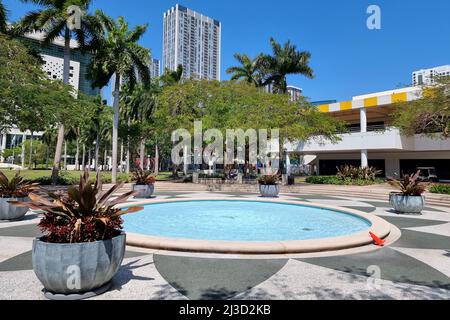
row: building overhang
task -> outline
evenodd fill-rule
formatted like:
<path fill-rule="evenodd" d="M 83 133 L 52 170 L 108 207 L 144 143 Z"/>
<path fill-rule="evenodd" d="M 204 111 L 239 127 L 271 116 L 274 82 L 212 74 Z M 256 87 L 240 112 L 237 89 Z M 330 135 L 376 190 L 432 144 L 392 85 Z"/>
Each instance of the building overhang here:
<path fill-rule="evenodd" d="M 359 110 L 363 108 L 369 109 L 384 106 L 388 106 L 403 102 L 413 101 L 421 98 L 422 94 L 422 89 L 419 87 L 412 87 L 406 88 L 376 93 L 357 97 L 350 101 L 340 102 L 329 104 L 323 104 L 318 106 L 318 111 L 325 113 L 347 112 L 353 110 Z"/>
<path fill-rule="evenodd" d="M 287 152 L 305 155 L 313 155 L 331 153 L 359 152 L 362 150 L 366 150 L 370 152 L 389 152 L 416 151 L 420 152 L 427 151 L 450 151 L 450 139 L 441 139 L 439 136 L 435 137 L 430 137 L 418 135 L 410 137 L 402 135 L 398 129 L 391 128 L 384 131 L 375 132 L 355 133 L 343 134 L 339 136 L 340 140 L 334 143 L 323 138 L 318 137 L 305 142 L 296 142 L 284 144 Z"/>

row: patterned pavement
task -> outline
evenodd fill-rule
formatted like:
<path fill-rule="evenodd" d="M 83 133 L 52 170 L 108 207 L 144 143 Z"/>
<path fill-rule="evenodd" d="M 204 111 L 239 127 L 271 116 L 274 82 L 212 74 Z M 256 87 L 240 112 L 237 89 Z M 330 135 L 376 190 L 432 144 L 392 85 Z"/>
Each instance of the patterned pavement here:
<path fill-rule="evenodd" d="M 308 195 L 288 194 L 281 197 L 285 199 L 307 201 L 355 209 L 381 216 L 401 230 L 401 238 L 388 247 L 357 253 L 343 252 L 330 254 L 265 257 L 256 258 L 239 256 L 207 255 L 162 252 L 128 248 L 122 268 L 114 279 L 112 290 L 95 299 L 273 299 L 450 299 L 450 208 L 428 206 L 421 216 L 400 216 L 392 212 L 388 202 L 354 198 Z M 41 235 L 36 226 L 39 216 L 30 212 L 22 222 L 0 222 L 0 299 L 44 299 L 41 285 L 32 271 L 31 246 L 33 238 Z M 196 197 L 228 197 L 257 198 L 256 194 L 211 193 L 205 192 L 164 192 L 156 195 L 158 199 L 174 199 Z"/>

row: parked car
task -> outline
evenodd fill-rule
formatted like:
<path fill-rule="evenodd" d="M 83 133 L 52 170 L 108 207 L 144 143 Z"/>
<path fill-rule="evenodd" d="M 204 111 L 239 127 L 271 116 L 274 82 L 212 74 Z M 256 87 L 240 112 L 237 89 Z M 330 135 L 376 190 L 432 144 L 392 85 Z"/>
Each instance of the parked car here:
<path fill-rule="evenodd" d="M 436 174 L 436 169 L 433 167 L 419 167 L 418 166 L 417 171 L 420 171 L 418 181 L 425 182 L 439 182 L 439 179 L 437 175 Z"/>

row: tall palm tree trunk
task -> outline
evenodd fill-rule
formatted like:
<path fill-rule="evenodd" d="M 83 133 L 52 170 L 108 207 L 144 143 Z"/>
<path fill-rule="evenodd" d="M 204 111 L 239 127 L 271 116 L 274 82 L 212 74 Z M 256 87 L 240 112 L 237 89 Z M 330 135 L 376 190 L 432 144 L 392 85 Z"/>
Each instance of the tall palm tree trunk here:
<path fill-rule="evenodd" d="M 155 148 L 155 164 L 154 164 L 155 166 L 154 171 L 155 175 L 158 175 L 159 173 L 159 148 L 158 143 L 156 143 Z"/>
<path fill-rule="evenodd" d="M 75 165 L 75 170 L 78 171 L 80 170 L 79 155 L 80 149 L 79 142 L 79 138 L 76 138 L 76 148 Z"/>
<path fill-rule="evenodd" d="M 64 135 L 65 129 L 63 123 L 59 124 L 57 142 L 55 153 L 53 170 L 52 171 L 52 181 L 53 185 L 56 185 L 58 180 L 59 172 L 61 165 L 61 156 L 64 139 Z M 64 56 L 63 73 L 63 82 L 68 85 L 70 81 L 70 31 L 66 25 L 65 32 Z"/>
<path fill-rule="evenodd" d="M 64 142 L 64 170 L 67 171 L 67 142 Z"/>
<path fill-rule="evenodd" d="M 140 166 L 141 170 L 144 170 L 145 154 L 145 139 L 142 138 L 140 142 Z"/>
<path fill-rule="evenodd" d="M 112 146 L 112 182 L 113 184 L 117 183 L 117 176 L 118 140 L 119 115 L 120 84 L 120 80 L 121 78 L 119 74 L 116 74 L 115 86 L 113 107 L 114 111 L 113 123 Z"/>
<path fill-rule="evenodd" d="M 33 166 L 33 162 L 32 164 L 33 158 L 33 140 L 34 134 L 33 136 L 33 131 L 31 131 L 30 141 L 29 154 L 29 169 L 32 170 Z"/>
<path fill-rule="evenodd" d="M 85 171 L 86 167 L 86 147 L 84 143 L 83 142 L 82 151 L 82 171 Z"/>
<path fill-rule="evenodd" d="M 127 141 L 126 154 L 126 167 L 125 171 L 128 175 L 129 174 L 131 170 L 130 163 L 131 152 L 130 151 L 130 143 L 131 142 Z"/>
<path fill-rule="evenodd" d="M 50 148 L 47 144 L 46 149 L 46 156 L 45 169 L 48 170 L 49 168 L 49 164 L 50 152 Z"/>
<path fill-rule="evenodd" d="M 100 166 L 99 164 L 99 160 L 100 142 L 100 138 L 98 130 L 97 131 L 96 137 L 95 152 L 95 171 L 97 171 Z"/>
<path fill-rule="evenodd" d="M 123 140 L 121 140 L 120 155 L 120 171 L 122 174 L 124 170 L 123 170 L 124 154 L 124 147 Z"/>
<path fill-rule="evenodd" d="M 108 150 L 105 146 L 103 161 L 103 171 L 108 171 L 107 162 L 107 154 L 108 156 L 107 150 Z"/>
<path fill-rule="evenodd" d="M 91 149 L 89 146 L 88 151 L 88 171 L 91 171 L 92 160 L 91 153 Z"/>
<path fill-rule="evenodd" d="M 26 134 L 23 134 L 22 137 L 22 141 L 21 158 L 21 167 L 24 168 L 25 168 L 25 146 L 26 138 Z"/>
<path fill-rule="evenodd" d="M 126 159 L 126 173 L 129 174 L 131 170 L 130 163 L 131 165 L 131 158 L 130 160 L 131 155 L 130 148 L 130 136 L 127 136 Z M 128 118 L 128 126 L 129 128 L 131 124 L 131 120 L 129 116 Z"/>

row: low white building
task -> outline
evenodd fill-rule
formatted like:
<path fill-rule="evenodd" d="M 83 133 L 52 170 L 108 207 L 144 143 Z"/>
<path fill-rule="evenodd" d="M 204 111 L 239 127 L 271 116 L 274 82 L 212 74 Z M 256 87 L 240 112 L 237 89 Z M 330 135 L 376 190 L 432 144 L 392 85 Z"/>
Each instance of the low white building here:
<path fill-rule="evenodd" d="M 445 66 L 432 67 L 434 68 L 427 69 L 423 69 L 413 72 L 412 76 L 412 80 L 413 86 L 420 86 L 424 85 L 429 86 L 434 85 L 439 77 L 443 77 L 450 76 L 450 65 L 443 65 Z"/>
<path fill-rule="evenodd" d="M 301 88 L 289 85 L 288 87 L 287 85 L 287 92 L 290 96 L 290 100 L 293 102 L 295 102 L 299 100 L 302 96 L 303 91 Z"/>
<path fill-rule="evenodd" d="M 402 173 L 412 173 L 419 167 L 435 167 L 439 178 L 443 180 L 450 180 L 450 139 L 441 140 L 428 138 L 420 135 L 409 137 L 402 135 L 398 129 L 389 127 L 389 117 L 396 107 L 396 103 L 415 100 L 421 97 L 422 91 L 419 86 L 357 96 L 351 101 L 322 105 L 318 106 L 320 111 L 328 113 L 333 117 L 345 121 L 348 125 L 349 132 L 341 135 L 341 141 L 334 144 L 328 141 L 314 140 L 286 145 L 286 150 L 291 154 L 296 154 L 306 156 L 313 156 L 311 164 L 315 166 L 317 175 L 336 175 L 336 167 L 346 164 L 357 166 L 373 166 L 383 171 L 387 177 L 400 177 Z"/>

